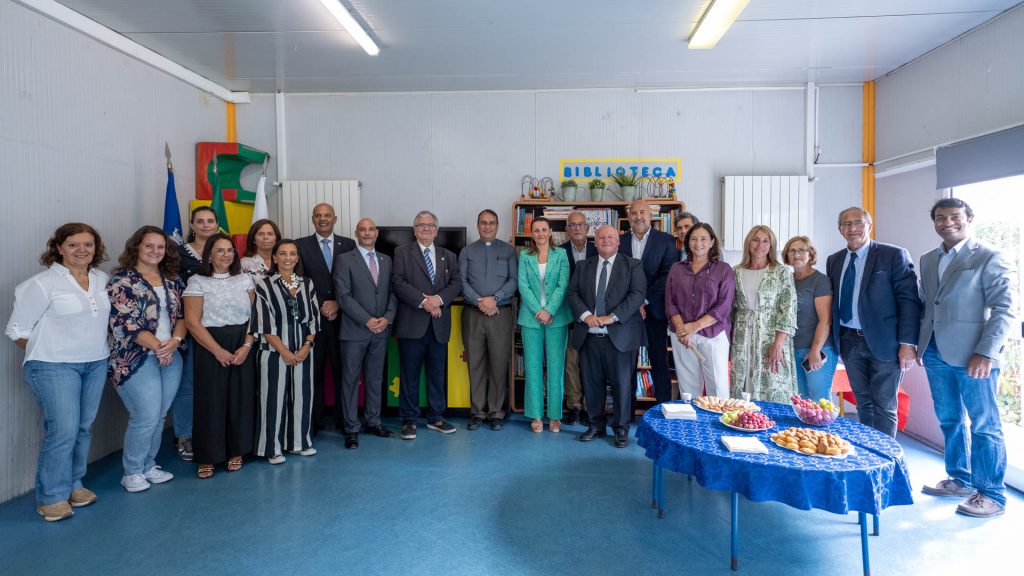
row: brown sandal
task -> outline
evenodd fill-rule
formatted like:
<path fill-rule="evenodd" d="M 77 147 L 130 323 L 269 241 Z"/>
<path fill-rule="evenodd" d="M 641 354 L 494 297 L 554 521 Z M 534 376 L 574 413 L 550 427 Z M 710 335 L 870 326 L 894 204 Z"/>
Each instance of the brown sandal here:
<path fill-rule="evenodd" d="M 536 433 L 539 433 L 543 431 L 543 424 L 542 420 L 538 419 L 533 419 L 531 422 L 531 430 Z"/>
<path fill-rule="evenodd" d="M 243 460 L 242 456 L 236 456 L 229 459 L 226 466 L 227 471 L 232 472 L 237 471 L 241 469 L 243 464 Z"/>
<path fill-rule="evenodd" d="M 198 477 L 201 479 L 207 479 L 211 478 L 214 474 L 214 464 L 200 464 L 198 468 Z"/>

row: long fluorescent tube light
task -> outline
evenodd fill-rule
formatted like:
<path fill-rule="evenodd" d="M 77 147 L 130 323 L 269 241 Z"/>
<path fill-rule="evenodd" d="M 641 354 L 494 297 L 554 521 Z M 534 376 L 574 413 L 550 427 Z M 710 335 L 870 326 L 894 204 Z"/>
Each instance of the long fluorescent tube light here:
<path fill-rule="evenodd" d="M 368 55 L 375 56 L 380 52 L 379 47 L 360 25 L 346 8 L 337 0 L 320 0 L 326 9 L 330 12 L 358 43 Z"/>
<path fill-rule="evenodd" d="M 720 39 L 731 26 L 742 11 L 748 4 L 750 0 L 714 0 L 705 12 L 694 31 L 688 40 L 688 49 L 709 49 L 714 48 Z"/>

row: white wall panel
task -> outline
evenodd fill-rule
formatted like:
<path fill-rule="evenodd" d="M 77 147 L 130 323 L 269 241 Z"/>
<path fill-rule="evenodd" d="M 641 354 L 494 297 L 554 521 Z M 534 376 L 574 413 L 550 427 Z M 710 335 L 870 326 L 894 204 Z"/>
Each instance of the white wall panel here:
<path fill-rule="evenodd" d="M 5 275 L 0 281 L 0 319 L 6 326 L 13 304 L 13 286 L 41 269 L 35 260 L 52 231 L 62 223 L 75 220 L 91 223 L 101 234 L 113 261 L 121 251 L 125 240 L 140 224 L 162 224 L 165 181 L 163 146 L 167 140 L 175 157 L 177 192 L 183 216 L 194 191 L 194 143 L 224 137 L 224 103 L 11 2 L 0 2 L 0 188 L 8 216 L 0 230 Z M 8 341 L 0 349 L 0 502 L 32 488 L 38 451 L 42 437 L 41 417 L 37 404 L 22 381 L 21 365 L 23 353 Z M 119 398 L 108 388 L 93 430 L 92 459 L 120 449 L 126 417 Z"/>

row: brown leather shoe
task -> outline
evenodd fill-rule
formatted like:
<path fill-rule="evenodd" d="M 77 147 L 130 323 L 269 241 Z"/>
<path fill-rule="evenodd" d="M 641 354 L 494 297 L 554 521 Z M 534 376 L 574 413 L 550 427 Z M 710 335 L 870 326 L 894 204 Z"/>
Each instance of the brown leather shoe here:
<path fill-rule="evenodd" d="M 66 501 L 62 501 L 51 504 L 37 506 L 37 512 L 46 522 L 53 522 L 65 519 L 71 517 L 74 513 L 70 504 Z"/>
<path fill-rule="evenodd" d="M 97 495 L 89 489 L 82 487 L 84 488 L 77 488 L 72 491 L 69 500 L 70 506 L 77 508 L 89 505 L 97 501 Z"/>
<path fill-rule="evenodd" d="M 980 518 L 988 518 L 998 516 L 1004 514 L 1004 507 L 993 500 L 979 493 L 975 493 L 957 507 L 957 512 L 964 515 Z"/>
<path fill-rule="evenodd" d="M 961 498 L 968 497 L 976 493 L 974 490 L 962 485 L 956 480 L 952 478 L 948 478 L 938 482 L 933 486 L 926 485 L 922 486 L 922 492 L 933 496 L 944 497 L 957 497 Z"/>

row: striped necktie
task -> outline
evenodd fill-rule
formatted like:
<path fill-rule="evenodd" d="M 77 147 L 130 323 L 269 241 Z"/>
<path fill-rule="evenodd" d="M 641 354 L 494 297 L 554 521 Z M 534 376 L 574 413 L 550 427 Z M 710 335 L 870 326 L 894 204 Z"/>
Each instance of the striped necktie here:
<path fill-rule="evenodd" d="M 374 252 L 367 252 L 368 264 L 371 276 L 375 285 L 379 285 L 379 271 L 377 263 L 377 259 Z"/>
<path fill-rule="evenodd" d="M 436 283 L 436 279 L 434 266 L 431 258 L 430 257 L 430 248 L 426 248 L 423 252 L 425 262 L 428 272 L 432 284 Z"/>

